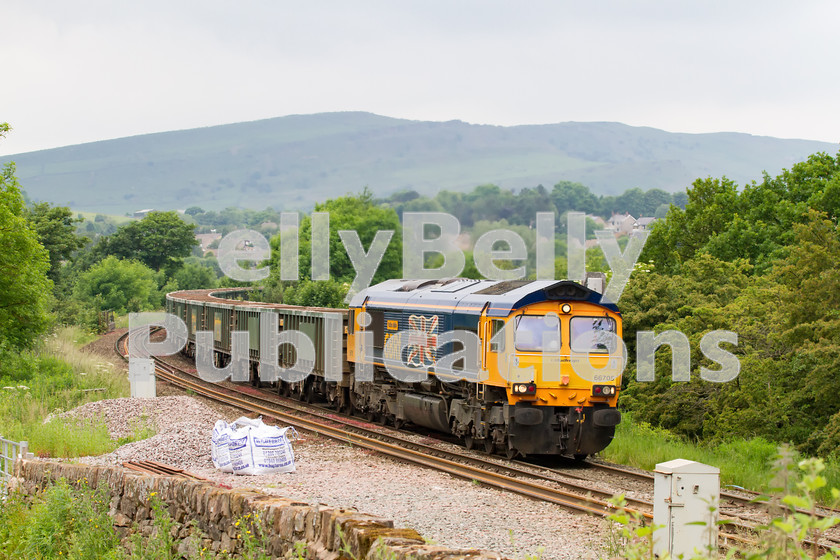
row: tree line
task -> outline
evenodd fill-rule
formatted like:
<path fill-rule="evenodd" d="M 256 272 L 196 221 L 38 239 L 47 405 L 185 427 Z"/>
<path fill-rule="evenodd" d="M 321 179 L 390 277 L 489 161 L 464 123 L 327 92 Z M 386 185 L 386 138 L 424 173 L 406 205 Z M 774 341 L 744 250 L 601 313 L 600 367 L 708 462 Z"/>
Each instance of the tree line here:
<path fill-rule="evenodd" d="M 617 196 L 595 195 L 586 185 L 568 181 L 560 181 L 550 191 L 541 185 L 531 188 L 523 188 L 518 193 L 491 184 L 479 186 L 467 193 L 442 191 L 433 197 L 425 197 L 412 190 L 402 191 L 377 201 L 380 205 L 394 209 L 401 218 L 403 212 L 445 212 L 456 216 L 463 227 L 470 227 L 479 221 L 498 221 L 505 220 L 508 224 L 532 226 L 537 212 L 552 212 L 559 216 L 571 211 L 578 211 L 608 219 L 613 213 L 628 213 L 636 217 L 665 217 L 671 205 L 684 207 L 687 200 L 685 192 L 670 193 L 656 188 L 645 191 L 639 188 L 632 188 Z"/>
<path fill-rule="evenodd" d="M 621 405 L 635 417 L 687 437 L 705 441 L 720 441 L 735 437 L 760 436 L 775 442 L 794 442 L 802 451 L 828 456 L 837 455 L 840 444 L 840 174 L 840 156 L 818 153 L 775 176 L 740 187 L 725 177 L 697 179 L 688 190 L 685 209 L 672 207 L 664 220 L 655 225 L 640 259 L 652 265 L 651 272 L 633 275 L 619 303 L 625 319 L 625 336 L 633 359 L 636 331 L 681 330 L 692 342 L 692 381 L 671 382 L 671 356 L 666 347 L 656 352 L 657 379 L 652 383 L 637 383 L 628 375 Z M 714 369 L 715 364 L 703 359 L 698 349 L 701 335 L 718 328 L 738 333 L 738 345 L 729 349 L 740 358 L 741 372 L 734 382 L 718 384 L 701 381 L 697 370 L 702 366 Z M 635 371 L 632 361 L 627 371 Z"/>

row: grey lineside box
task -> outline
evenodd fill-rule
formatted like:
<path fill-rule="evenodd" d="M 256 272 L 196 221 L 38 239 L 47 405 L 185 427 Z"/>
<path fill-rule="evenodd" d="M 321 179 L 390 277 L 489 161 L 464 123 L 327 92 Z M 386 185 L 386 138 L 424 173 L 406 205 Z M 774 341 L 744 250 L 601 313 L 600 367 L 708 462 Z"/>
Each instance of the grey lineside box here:
<path fill-rule="evenodd" d="M 659 555 L 667 553 L 674 557 L 682 556 L 690 559 L 695 551 L 717 550 L 718 524 L 718 515 L 720 470 L 715 467 L 683 459 L 678 459 L 657 464 L 654 473 L 654 501 L 653 524 L 662 527 L 654 532 L 654 552 Z"/>
<path fill-rule="evenodd" d="M 156 381 L 154 363 L 153 359 L 143 358 L 131 358 L 129 361 L 130 396 L 133 398 L 151 398 L 156 397 Z"/>

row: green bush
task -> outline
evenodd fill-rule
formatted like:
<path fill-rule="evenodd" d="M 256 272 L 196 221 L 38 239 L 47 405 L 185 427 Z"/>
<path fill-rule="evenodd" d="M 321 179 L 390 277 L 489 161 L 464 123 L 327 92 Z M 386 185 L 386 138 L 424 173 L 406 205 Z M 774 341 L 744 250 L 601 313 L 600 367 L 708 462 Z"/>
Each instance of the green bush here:
<path fill-rule="evenodd" d="M 80 481 L 80 489 L 73 489 L 65 480 L 60 480 L 41 494 L 31 498 L 29 503 L 17 492 L 10 493 L 0 508 L 0 560 L 25 558 L 34 560 L 67 558 L 73 560 L 116 560 L 124 557 L 108 513 L 108 500 L 104 493 L 91 490 L 84 481 Z"/>

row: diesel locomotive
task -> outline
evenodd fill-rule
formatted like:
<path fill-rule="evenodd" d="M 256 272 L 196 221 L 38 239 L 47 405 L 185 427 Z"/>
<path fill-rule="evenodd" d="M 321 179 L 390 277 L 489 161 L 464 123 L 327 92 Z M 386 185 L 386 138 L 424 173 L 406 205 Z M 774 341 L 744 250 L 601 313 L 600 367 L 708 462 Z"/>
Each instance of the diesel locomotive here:
<path fill-rule="evenodd" d="M 615 304 L 602 300 L 600 292 L 573 281 L 499 281 L 454 278 L 441 280 L 390 280 L 371 287 L 353 297 L 347 309 L 300 307 L 249 301 L 256 293 L 241 289 L 181 291 L 167 294 L 167 311 L 183 319 L 189 336 L 184 353 L 196 355 L 196 332 L 212 331 L 214 363 L 223 367 L 231 361 L 232 332 L 248 332 L 249 379 L 254 385 L 272 385 L 282 394 L 308 401 L 323 400 L 333 407 L 397 426 L 411 424 L 457 436 L 467 448 L 481 447 L 488 453 L 500 452 L 511 458 L 518 455 L 566 455 L 580 459 L 607 447 L 621 418 L 616 406 L 625 362 L 621 316 Z M 300 332 L 312 341 L 315 352 L 308 365 L 306 379 L 290 382 L 264 379 L 259 370 L 267 364 L 260 351 L 269 329 Z M 298 360 L 296 346 L 281 343 L 275 353 L 280 367 L 292 367 Z M 276 314 L 276 320 L 264 321 L 266 314 Z"/>

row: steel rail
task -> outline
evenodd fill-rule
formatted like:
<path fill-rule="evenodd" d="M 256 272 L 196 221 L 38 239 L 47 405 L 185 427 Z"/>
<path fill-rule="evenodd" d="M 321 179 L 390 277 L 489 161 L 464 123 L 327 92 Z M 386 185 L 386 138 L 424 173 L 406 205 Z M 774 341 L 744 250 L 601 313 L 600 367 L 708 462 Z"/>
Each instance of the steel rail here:
<path fill-rule="evenodd" d="M 173 365 L 156 358 L 155 367 L 167 381 L 215 399 L 240 408 L 280 419 L 296 427 L 316 432 L 336 439 L 440 470 L 492 486 L 492 477 L 502 477 L 499 488 L 517 492 L 515 481 L 525 488 L 518 493 L 574 509 L 569 502 L 581 502 L 596 506 L 599 515 L 615 507 L 607 501 L 613 494 L 563 481 L 556 478 L 479 458 L 445 450 L 365 428 L 353 422 L 325 414 L 322 409 L 314 410 L 301 404 L 290 404 L 242 391 L 236 391 L 243 396 L 230 395 L 230 389 L 203 381 Z M 653 514 L 635 509 L 640 508 L 652 509 L 652 503 L 630 498 L 626 501 L 635 507 L 629 511 L 637 511 L 650 519 Z M 571 491 L 553 488 L 520 480 L 514 477 L 525 477 L 563 486 Z M 277 407 L 320 418 L 329 424 L 314 421 L 305 421 L 301 417 L 282 412 Z M 127 334 L 117 341 L 117 352 L 124 358 L 127 353 Z M 370 441 L 378 441 L 388 449 L 376 449 L 366 443 Z M 447 470 L 434 466 L 435 461 L 446 462 Z M 456 465 L 462 465 L 464 473 L 458 474 Z M 544 495 L 553 495 L 555 500 L 545 499 Z M 587 513 L 596 513 L 590 508 L 583 508 Z M 270 405 L 257 404 L 254 400 Z M 506 471 L 506 475 L 494 471 Z M 118 347 L 123 339 L 123 348 Z M 337 423 L 343 428 L 335 428 Z M 472 466 L 462 464 L 471 462 Z M 415 458 L 422 457 L 422 461 Z"/>
<path fill-rule="evenodd" d="M 200 481 L 208 482 L 208 479 L 202 477 L 181 469 L 153 461 L 149 460 L 134 460 L 122 462 L 122 466 L 131 470 L 143 473 L 150 474 L 172 476 L 180 477 Z"/>
<path fill-rule="evenodd" d="M 227 387 L 222 388 L 232 390 L 249 399 L 253 399 L 271 406 L 277 406 L 303 414 L 319 418 L 329 423 L 342 425 L 344 429 L 381 440 L 385 440 L 429 455 L 467 463 L 484 470 L 503 471 L 509 476 L 536 479 L 549 483 L 556 484 L 569 490 L 574 494 L 600 498 L 603 503 L 613 497 L 612 493 L 562 480 L 539 472 L 530 471 L 513 465 L 519 465 L 533 469 L 540 469 L 526 463 L 513 462 L 509 464 L 499 463 L 483 458 L 447 450 L 367 428 L 359 425 L 355 419 L 346 420 L 334 416 L 335 412 L 314 405 L 301 403 L 286 398 L 282 401 L 269 397 L 263 393 L 253 394 L 249 391 L 241 391 Z M 627 496 L 626 501 L 632 508 L 652 509 L 652 503 Z M 190 377 L 195 377 L 172 364 L 159 360 L 163 365 Z"/>
<path fill-rule="evenodd" d="M 272 408 L 207 387 L 202 384 L 183 378 L 158 365 L 157 370 L 166 381 L 224 403 L 246 410 L 274 418 L 298 428 L 321 434 L 342 442 L 379 452 L 398 459 L 428 467 L 460 477 L 503 489 L 580 511 L 602 515 L 609 504 L 593 498 L 580 497 L 571 493 L 547 487 L 442 458 L 431 456 L 423 452 L 413 450 L 355 433 L 345 431 L 339 428 Z"/>
<path fill-rule="evenodd" d="M 155 359 L 155 369 L 165 381 L 217 401 L 248 411 L 274 418 L 301 429 L 321 434 L 339 441 L 381 453 L 387 456 L 443 472 L 490 486 L 561 506 L 573 510 L 604 517 L 619 510 L 607 501 L 560 490 L 444 458 L 430 455 L 430 449 L 437 453 L 448 453 L 425 445 L 375 432 L 378 437 L 385 437 L 425 449 L 418 451 L 332 426 L 285 412 L 275 407 L 281 406 L 309 415 L 317 415 L 310 411 L 292 407 L 263 397 L 248 395 L 250 399 L 271 403 L 271 408 L 231 394 L 229 390 L 212 389 L 209 382 L 186 379 L 174 372 L 177 368 Z M 533 478 L 540 478 L 558 484 L 571 485 L 546 476 L 463 455 L 451 454 L 471 462 L 484 462 L 492 469 L 502 469 Z M 727 542 L 735 542 L 753 547 L 757 541 L 736 533 L 721 532 L 719 538 L 722 546 L 729 546 Z M 650 475 L 590 462 L 595 468 L 619 472 L 643 479 L 653 479 Z M 115 343 L 118 354 L 127 360 L 127 346 L 128 332 Z M 328 418 L 329 423 L 338 423 L 347 428 L 362 431 L 360 426 L 335 418 Z M 648 520 L 652 520 L 652 513 L 625 506 L 624 511 L 638 514 Z M 736 530 L 755 531 L 755 527 L 736 522 L 729 522 L 729 527 Z M 721 497 L 754 504 L 755 501 L 722 491 Z M 653 505 L 640 500 L 631 500 L 648 508 Z M 601 491 L 583 488 L 585 492 L 607 494 Z M 554 469 L 545 469 L 552 472 L 563 473 Z M 190 373 L 183 374 L 195 378 Z"/>
<path fill-rule="evenodd" d="M 346 431 L 341 428 L 282 411 L 275 407 L 269 407 L 212 387 L 210 383 L 198 380 L 186 379 L 174 372 L 172 366 L 155 362 L 155 370 L 163 380 L 217 401 L 251 412 L 274 418 L 297 428 L 317 433 L 339 441 L 381 453 L 390 457 L 427 467 L 459 477 L 571 509 L 600 516 L 606 516 L 615 507 L 605 501 L 589 496 L 584 496 L 534 483 L 448 459 L 430 455 L 427 450 L 414 450 L 360 434 Z M 117 341 L 117 347 L 121 356 L 125 357 L 125 347 L 120 350 L 120 341 L 127 341 L 127 334 Z M 638 512 L 649 519 L 651 514 L 647 512 Z"/>

